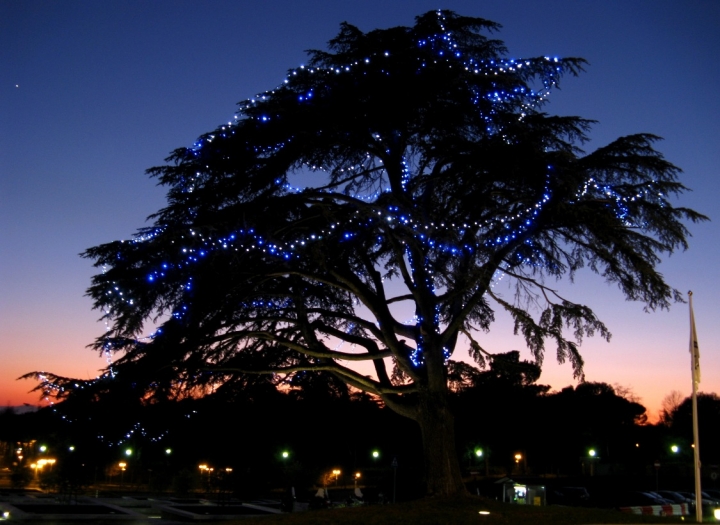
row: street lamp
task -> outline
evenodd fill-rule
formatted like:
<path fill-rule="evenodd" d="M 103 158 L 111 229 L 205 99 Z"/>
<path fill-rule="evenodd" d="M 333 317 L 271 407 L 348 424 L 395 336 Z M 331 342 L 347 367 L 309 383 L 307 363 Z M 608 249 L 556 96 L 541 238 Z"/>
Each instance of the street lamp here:
<path fill-rule="evenodd" d="M 171 455 L 172 454 L 172 450 L 171 448 L 167 448 L 165 451 L 166 456 L 167 455 Z"/>
<path fill-rule="evenodd" d="M 377 450 L 373 450 L 371 454 L 373 458 L 374 459 L 378 459 L 380 455 L 380 452 Z"/>
<path fill-rule="evenodd" d="M 49 465 L 50 467 L 50 471 L 52 472 L 53 465 L 56 463 L 56 460 L 51 458 L 43 458 L 38 460 L 37 460 L 35 464 L 37 466 L 33 467 L 31 464 L 31 468 L 36 468 L 35 469 L 35 474 L 37 478 L 37 474 L 38 470 L 42 470 L 44 466 Z"/>
<path fill-rule="evenodd" d="M 677 454 L 680 450 L 679 446 L 678 446 L 674 444 L 670 447 L 671 452 L 675 454 Z"/>
<path fill-rule="evenodd" d="M 478 468 L 484 462 L 485 477 L 489 475 L 489 458 L 487 453 L 482 448 L 478 447 L 474 450 L 475 461 Z"/>
<path fill-rule="evenodd" d="M 594 465 L 597 460 L 599 460 L 599 457 L 597 455 L 597 451 L 593 448 L 588 450 L 588 458 L 590 466 L 590 476 L 594 476 Z"/>
<path fill-rule="evenodd" d="M 122 489 L 124 482 L 124 473 L 126 469 L 127 465 L 127 463 L 121 461 L 118 465 L 121 471 L 121 481 L 120 485 Z"/>
<path fill-rule="evenodd" d="M 127 448 L 124 452 L 127 457 L 130 457 L 133 453 L 133 452 L 131 448 Z"/>
<path fill-rule="evenodd" d="M 335 477 L 335 483 L 337 487 L 338 482 L 338 478 L 341 473 L 342 472 L 338 469 L 334 469 L 333 468 L 332 473 Z"/>
<path fill-rule="evenodd" d="M 211 474 L 215 469 L 206 464 L 200 464 L 198 467 L 200 471 L 200 479 L 202 484 L 207 492 L 210 486 Z"/>
<path fill-rule="evenodd" d="M 283 451 L 282 451 L 281 455 L 283 459 L 288 459 L 290 454 L 289 451 L 285 450 Z"/>
<path fill-rule="evenodd" d="M 360 472 L 356 472 L 354 475 L 354 483 L 355 489 L 357 489 L 357 485 L 359 480 L 361 476 L 361 474 Z"/>

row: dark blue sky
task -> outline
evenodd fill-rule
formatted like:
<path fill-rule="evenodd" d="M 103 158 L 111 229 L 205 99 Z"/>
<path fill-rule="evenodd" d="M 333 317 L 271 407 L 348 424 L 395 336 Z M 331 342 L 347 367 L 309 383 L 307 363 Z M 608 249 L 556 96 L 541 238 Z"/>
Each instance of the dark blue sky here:
<path fill-rule="evenodd" d="M 13 380 L 23 372 L 40 369 L 91 378 L 104 363 L 84 347 L 104 330 L 84 293 L 95 270 L 76 254 L 96 244 L 130 236 L 163 202 L 163 191 L 144 175 L 145 168 L 160 164 L 172 149 L 192 144 L 197 136 L 232 118 L 236 102 L 282 83 L 286 70 L 305 62 L 304 49 L 323 48 L 345 19 L 363 30 L 413 24 L 413 16 L 441 7 L 503 23 L 500 34 L 513 57 L 549 55 L 586 57 L 590 65 L 580 78 L 566 78 L 551 98 L 548 111 L 597 119 L 589 149 L 627 133 L 652 132 L 665 138 L 658 148 L 686 172 L 683 181 L 694 190 L 681 203 L 714 217 L 720 189 L 720 66 L 720 3 L 715 0 L 555 1 L 408 1 L 397 0 L 329 1 L 86 1 L 0 0 L 0 404 L 35 401 L 25 393 L 33 384 Z M 689 393 L 687 306 L 649 315 L 599 279 L 581 276 L 577 285 L 567 290 L 573 299 L 592 305 L 614 334 L 611 344 L 590 340 L 583 346 L 588 378 L 631 387 L 653 411 L 670 389 Z M 702 390 L 720 390 L 718 300 L 718 225 L 711 223 L 693 227 L 690 251 L 672 257 L 661 267 L 669 282 L 684 292 L 693 288 L 703 367 Z M 486 347 L 500 352 L 523 347 L 502 321 L 486 341 Z M 560 388 L 572 382 L 570 367 L 556 367 L 549 352 L 542 380 Z"/>

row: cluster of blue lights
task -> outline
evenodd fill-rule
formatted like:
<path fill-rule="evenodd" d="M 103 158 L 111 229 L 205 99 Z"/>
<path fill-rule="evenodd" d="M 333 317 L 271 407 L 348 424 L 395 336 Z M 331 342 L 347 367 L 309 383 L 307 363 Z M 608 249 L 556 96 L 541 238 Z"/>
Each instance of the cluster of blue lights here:
<path fill-rule="evenodd" d="M 357 219 L 344 224 L 332 223 L 327 229 L 300 237 L 292 241 L 276 242 L 267 240 L 254 229 L 240 230 L 223 237 L 206 236 L 192 229 L 182 239 L 184 244 L 176 249 L 180 262 L 161 264 L 147 275 L 148 282 L 152 283 L 163 280 L 170 272 L 184 269 L 197 264 L 216 251 L 250 252 L 256 251 L 288 261 L 300 258 L 299 252 L 312 242 L 333 238 L 341 242 L 349 240 L 357 235 L 357 231 L 348 231 L 354 224 L 363 227 L 370 226 L 378 220 L 389 225 L 395 224 L 415 230 L 415 237 L 432 249 L 447 254 L 473 253 L 481 246 L 502 245 L 514 240 L 530 227 L 550 198 L 550 190 L 546 187 L 541 198 L 537 203 L 511 215 L 495 217 L 482 223 L 470 222 L 461 224 L 449 223 L 421 222 L 400 211 L 398 206 L 377 207 L 372 211 L 377 216 L 377 220 L 371 216 L 361 221 L 361 211 L 356 211 Z M 468 228 L 478 232 L 477 237 L 482 238 L 489 237 L 488 232 L 499 230 L 498 235 L 492 235 L 490 239 L 474 245 L 465 243 L 461 247 L 434 240 L 433 235 L 456 230 L 462 237 Z M 125 294 L 116 283 L 112 283 L 106 295 L 116 295 L 122 301 L 131 306 L 134 300 Z M 192 289 L 192 276 L 182 287 L 188 291 Z"/>
<path fill-rule="evenodd" d="M 79 381 L 69 384 L 64 381 L 56 381 L 41 371 L 38 376 L 44 391 L 44 398 L 49 404 L 53 413 L 57 415 L 61 421 L 70 425 L 79 421 L 69 416 L 50 400 L 68 391 L 69 388 L 73 390 L 81 390 L 89 387 L 101 380 L 112 379 L 113 375 L 106 373 L 93 380 Z M 169 430 L 163 430 L 152 433 L 145 428 L 141 422 L 134 422 L 130 428 L 119 433 L 120 439 L 113 439 L 101 434 L 97 435 L 96 439 L 112 448 L 127 445 L 127 440 L 141 438 L 151 443 L 159 443 L 170 436 Z M 185 418 L 190 418 L 198 413 L 195 409 L 185 414 Z M 88 421 L 93 419 L 88 416 Z"/>
<path fill-rule="evenodd" d="M 641 186 L 625 187 L 621 189 L 608 184 L 600 184 L 591 177 L 585 184 L 577 196 L 578 200 L 587 199 L 603 200 L 613 204 L 614 213 L 622 220 L 625 226 L 630 227 L 644 227 L 646 224 L 639 224 L 630 220 L 632 215 L 630 207 L 633 203 L 638 201 L 653 202 L 661 207 L 665 207 L 667 203 L 665 194 L 657 190 L 655 180 Z"/>

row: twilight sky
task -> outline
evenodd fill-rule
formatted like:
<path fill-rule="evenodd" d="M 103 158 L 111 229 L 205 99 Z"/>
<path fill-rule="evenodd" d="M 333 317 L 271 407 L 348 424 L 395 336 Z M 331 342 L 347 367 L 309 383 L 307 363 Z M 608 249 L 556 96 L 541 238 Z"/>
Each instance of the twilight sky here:
<path fill-rule="evenodd" d="M 164 202 L 164 193 L 143 171 L 162 162 L 173 148 L 191 145 L 199 135 L 233 118 L 236 102 L 281 84 L 286 71 L 306 61 L 305 49 L 323 48 L 345 20 L 365 30 L 412 24 L 414 16 L 439 7 L 499 22 L 510 56 L 580 56 L 590 61 L 586 73 L 577 78 L 566 77 L 545 111 L 597 120 L 587 151 L 628 133 L 649 132 L 665 137 L 657 148 L 684 171 L 683 182 L 693 190 L 679 201 L 717 220 L 715 201 L 720 195 L 720 71 L 720 3 L 715 0 L 605 0 L 598 2 L 567 0 L 446 0 L 441 4 L 424 0 L 269 0 L 262 2 L 211 0 L 104 0 L 0 0 L 0 405 L 38 402 L 32 382 L 14 380 L 26 371 L 43 370 L 81 378 L 95 377 L 106 361 L 84 347 L 105 330 L 85 293 L 95 269 L 77 254 L 94 245 L 131 236 Z M 591 338 L 582 345 L 587 379 L 630 387 L 655 417 L 663 397 L 673 390 L 690 394 L 688 306 L 680 303 L 667 312 L 644 313 L 642 304 L 626 301 L 618 290 L 590 273 L 580 275 L 574 284 L 557 284 L 570 299 L 591 305 L 614 335 L 610 343 Z M 720 324 L 713 321 L 718 313 L 720 226 L 718 221 L 691 226 L 690 249 L 666 259 L 660 268 L 669 283 L 683 292 L 693 290 L 702 369 L 701 391 L 720 392 Z M 500 319 L 490 335 L 480 337 L 485 348 L 498 352 L 519 349 L 527 359 L 529 354 L 506 321 Z M 574 383 L 570 366 L 557 364 L 549 348 L 540 382 L 558 389 Z"/>

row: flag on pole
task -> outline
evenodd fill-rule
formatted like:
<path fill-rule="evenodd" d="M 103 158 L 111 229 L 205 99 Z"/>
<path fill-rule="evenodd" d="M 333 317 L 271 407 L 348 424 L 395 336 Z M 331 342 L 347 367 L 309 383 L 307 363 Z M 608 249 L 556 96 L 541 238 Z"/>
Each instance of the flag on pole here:
<path fill-rule="evenodd" d="M 691 362 L 693 380 L 696 384 L 700 382 L 700 362 L 699 349 L 696 332 L 692 301 L 692 292 L 689 292 L 690 323 L 690 344 L 689 348 L 691 355 Z"/>
<path fill-rule="evenodd" d="M 692 291 L 688 292 L 689 300 L 690 324 L 690 343 L 689 348 L 691 356 L 691 368 L 693 380 L 692 391 L 692 400 L 694 463 L 696 507 L 696 520 L 699 524 L 703 522 L 700 457 L 699 442 L 698 410 L 697 403 L 697 391 L 700 380 L 699 349 L 696 333 L 692 301 Z"/>

